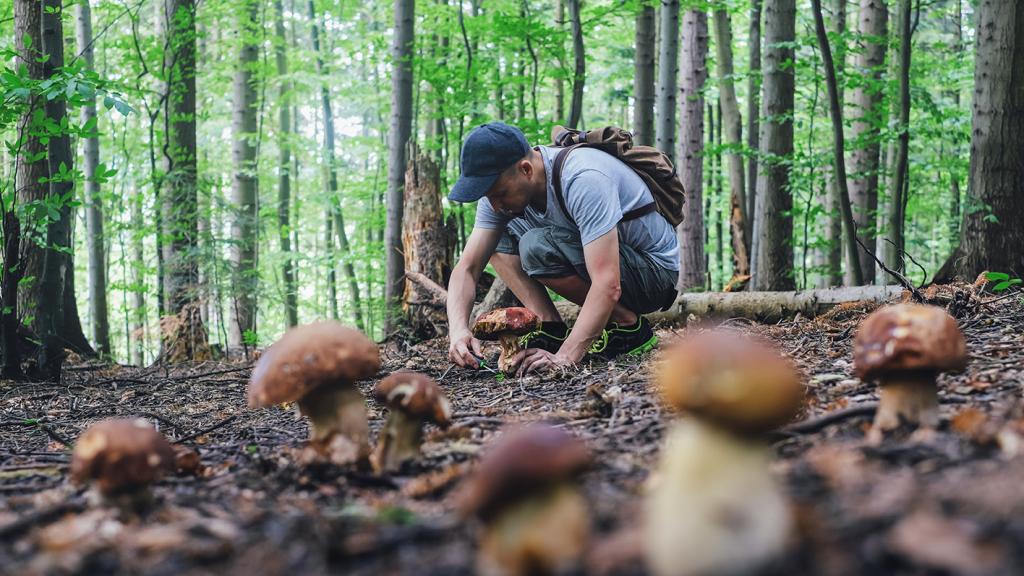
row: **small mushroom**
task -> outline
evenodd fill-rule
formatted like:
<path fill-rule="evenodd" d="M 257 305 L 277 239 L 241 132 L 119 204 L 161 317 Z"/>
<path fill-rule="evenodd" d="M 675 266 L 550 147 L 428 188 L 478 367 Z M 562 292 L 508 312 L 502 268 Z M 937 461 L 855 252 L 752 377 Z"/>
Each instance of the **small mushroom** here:
<path fill-rule="evenodd" d="M 492 341 L 498 340 L 501 351 L 498 368 L 503 372 L 512 372 L 511 359 L 521 350 L 520 337 L 541 327 L 541 320 L 535 313 L 525 307 L 509 307 L 496 309 L 483 314 L 476 319 L 472 329 L 473 336 L 480 340 Z"/>
<path fill-rule="evenodd" d="M 71 466 L 71 480 L 77 484 L 94 483 L 99 502 L 113 505 L 128 513 L 144 507 L 150 502 L 149 486 L 175 467 L 175 455 L 168 441 L 144 419 L 107 419 L 94 424 L 79 436 L 75 444 Z"/>
<path fill-rule="evenodd" d="M 333 321 L 324 321 L 293 328 L 265 351 L 256 363 L 251 375 L 248 390 L 248 405 L 254 408 L 296 401 L 298 411 L 310 419 L 311 446 L 337 464 L 364 462 L 369 453 L 366 401 L 354 382 L 374 375 L 380 368 L 379 352 L 376 344 L 360 332 Z"/>
<path fill-rule="evenodd" d="M 389 408 L 389 415 L 379 437 L 374 458 L 375 467 L 380 471 L 392 471 L 398 469 L 404 461 L 419 457 L 423 434 L 422 429 L 424 423 L 433 423 L 445 428 L 450 424 L 451 410 L 449 402 L 435 381 L 423 374 L 409 371 L 401 371 L 392 374 L 378 383 L 373 391 L 375 399 Z"/>
<path fill-rule="evenodd" d="M 866 381 L 876 381 L 879 385 L 879 405 L 869 437 L 869 442 L 878 443 L 885 432 L 899 427 L 902 421 L 919 426 L 916 435 L 926 438 L 937 426 L 939 419 L 936 377 L 942 371 L 960 371 L 966 367 L 967 356 L 965 340 L 954 319 L 939 307 L 917 304 L 897 304 L 880 308 L 867 317 L 860 326 L 854 340 L 854 368 L 857 376 Z"/>
<path fill-rule="evenodd" d="M 589 466 L 590 456 L 583 442 L 559 429 L 544 425 L 532 425 L 506 431 L 484 456 L 475 475 L 468 481 L 460 506 L 464 515 L 474 515 L 483 523 L 483 533 L 479 543 L 476 573 L 487 576 L 510 576 L 569 573 L 578 566 L 590 535 L 588 508 L 573 479 Z"/>
<path fill-rule="evenodd" d="M 703 574 L 749 574 L 783 551 L 792 523 L 789 508 L 769 471 L 770 450 L 763 438 L 766 432 L 791 420 L 802 404 L 803 388 L 792 362 L 770 346 L 734 333 L 712 331 L 686 337 L 664 353 L 657 377 L 665 404 L 685 413 L 668 431 L 659 466 L 659 481 L 652 487 L 645 503 L 646 558 L 653 573 L 659 576 L 685 576 Z"/>

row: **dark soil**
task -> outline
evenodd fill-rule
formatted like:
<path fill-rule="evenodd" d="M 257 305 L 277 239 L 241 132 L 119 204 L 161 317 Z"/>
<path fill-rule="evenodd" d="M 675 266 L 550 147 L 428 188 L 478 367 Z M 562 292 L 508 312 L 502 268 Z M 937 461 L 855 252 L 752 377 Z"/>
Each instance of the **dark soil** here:
<path fill-rule="evenodd" d="M 598 536 L 586 572 L 644 573 L 635 551 L 620 536 L 637 526 L 643 489 L 656 464 L 663 431 L 676 416 L 661 408 L 649 373 L 654 357 L 619 363 L 585 365 L 570 374 L 498 380 L 491 373 L 448 368 L 445 340 L 414 344 L 390 343 L 382 347 L 383 375 L 406 367 L 441 379 L 455 412 L 454 425 L 446 431 L 430 429 L 423 459 L 384 479 L 350 467 L 297 465 L 295 455 L 307 435 L 307 423 L 283 407 L 252 411 L 245 407 L 249 364 L 213 363 L 143 369 L 82 363 L 70 365 L 61 383 L 0 383 L 0 572 L 12 574 L 82 573 L 213 574 L 472 574 L 476 525 L 454 515 L 458 486 L 485 445 L 508 423 L 543 420 L 561 426 L 584 439 L 595 454 L 595 467 L 582 478 Z M 852 378 L 851 337 L 866 308 L 848 307 L 821 317 L 765 326 L 737 319 L 726 323 L 732 328 L 768 336 L 796 360 L 806 376 L 810 392 L 803 423 L 778 433 L 772 445 L 778 457 L 773 470 L 787 489 L 798 521 L 790 552 L 766 574 L 1024 574 L 1024 386 L 1024 307 L 1019 296 L 998 299 L 988 294 L 985 304 L 948 298 L 967 337 L 971 359 L 966 373 L 940 377 L 943 423 L 932 441 L 919 442 L 900 432 L 872 448 L 863 441 L 876 388 Z M 69 446 L 90 423 L 112 416 L 143 416 L 171 439 L 200 452 L 203 468 L 197 475 L 170 476 L 154 487 L 154 504 L 140 517 L 126 517 L 89 505 L 85 490 L 68 482 Z M 383 423 L 383 408 L 369 401 L 374 434 Z M 663 342 L 684 331 L 662 329 Z M 361 384 L 367 393 L 377 379 Z"/>

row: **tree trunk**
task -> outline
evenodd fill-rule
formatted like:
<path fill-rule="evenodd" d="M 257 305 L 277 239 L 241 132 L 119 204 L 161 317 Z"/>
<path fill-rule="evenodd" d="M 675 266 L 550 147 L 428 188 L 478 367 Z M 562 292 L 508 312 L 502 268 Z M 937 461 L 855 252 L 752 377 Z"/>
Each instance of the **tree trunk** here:
<path fill-rule="evenodd" d="M 681 291 L 705 286 L 707 270 L 705 252 L 703 201 L 703 172 L 704 100 L 703 91 L 707 76 L 708 29 L 706 12 L 694 9 L 685 11 L 682 24 L 681 93 L 680 113 L 682 118 L 681 143 L 679 154 L 681 179 L 688 197 L 684 207 L 684 219 L 678 230 L 680 253 L 680 270 L 678 286 Z"/>
<path fill-rule="evenodd" d="M 297 288 L 290 234 L 291 230 L 291 140 L 292 136 L 291 101 L 291 83 L 288 76 L 287 42 L 283 19 L 283 8 L 281 0 L 275 0 L 275 60 L 277 74 L 280 82 L 278 96 L 279 127 L 277 144 L 279 149 L 278 214 L 278 233 L 279 247 L 282 254 L 282 280 L 284 293 L 285 315 L 285 327 L 290 328 L 296 326 L 298 322 Z"/>
<path fill-rule="evenodd" d="M 883 100 L 884 88 L 882 81 L 885 71 L 885 59 L 887 47 L 887 29 L 888 9 L 884 0 L 860 0 L 859 31 L 865 45 L 865 50 L 856 56 L 856 73 L 868 77 L 871 81 L 859 83 L 854 90 L 852 111 L 853 149 L 851 154 L 850 193 L 858 237 L 871 252 L 867 253 L 858 247 L 864 283 L 873 283 L 875 279 L 875 262 L 871 255 L 876 251 L 877 234 L 874 225 L 878 206 L 880 140 L 880 130 L 884 116 Z"/>
<path fill-rule="evenodd" d="M 792 196 L 789 190 L 789 161 L 793 151 L 794 69 L 793 70 L 795 31 L 795 0 L 766 0 L 765 7 L 764 93 L 763 118 L 758 175 L 758 182 L 754 237 L 759 239 L 752 267 L 752 286 L 754 290 L 791 290 L 796 285 L 793 276 L 792 215 Z"/>
<path fill-rule="evenodd" d="M 392 50 L 392 101 L 389 149 L 387 211 L 384 246 L 386 253 L 387 282 L 385 288 L 385 298 L 386 312 L 384 330 L 386 336 L 396 328 L 398 307 L 405 287 L 404 274 L 404 262 L 401 242 L 405 170 L 407 159 L 407 146 L 411 133 L 414 35 L 414 0 L 394 0 L 394 19 L 395 29 Z"/>
<path fill-rule="evenodd" d="M 564 44 L 562 40 L 564 27 L 565 11 L 565 0 L 557 0 L 556 15 L 556 20 L 555 24 L 558 46 L 558 66 L 562 67 L 564 63 Z M 564 106 L 565 100 L 565 85 L 564 80 L 560 74 L 555 78 L 555 109 L 553 123 L 558 124 L 565 122 Z"/>
<path fill-rule="evenodd" d="M 655 62 L 655 9 L 652 4 L 644 3 L 639 7 L 636 17 L 636 33 L 635 37 L 636 47 L 634 67 L 634 97 L 633 126 L 634 142 L 639 145 L 650 146 L 654 144 L 654 103 L 655 99 L 654 86 Z"/>
<path fill-rule="evenodd" d="M 854 285 L 860 285 L 864 283 L 858 254 L 860 250 L 855 241 L 855 230 L 847 186 L 845 167 L 844 139 L 842 113 L 842 102 L 839 94 L 831 48 L 825 27 L 821 6 L 821 0 L 812 0 L 816 33 L 822 57 L 829 100 L 830 114 L 833 127 L 833 183 L 838 193 L 839 204 L 846 230 L 847 266 Z"/>
<path fill-rule="evenodd" d="M 888 267 L 895 270 L 900 269 L 904 244 L 905 201 L 907 197 L 909 181 L 909 148 L 910 130 L 909 121 L 911 104 L 910 95 L 910 76 L 912 32 L 911 23 L 911 0 L 900 0 L 899 8 L 900 18 L 899 103 L 899 114 L 897 127 L 898 137 L 895 168 L 888 209 L 888 240 L 885 251 L 886 256 L 885 261 Z"/>
<path fill-rule="evenodd" d="M 586 77 L 585 68 L 586 61 L 585 56 L 580 8 L 580 0 L 566 0 L 571 26 L 571 32 L 573 41 L 574 67 L 574 73 L 572 87 L 572 97 L 568 122 L 568 127 L 574 129 L 578 127 L 582 119 L 583 94 Z"/>
<path fill-rule="evenodd" d="M 757 184 L 757 159 L 756 154 L 759 148 L 760 103 L 761 81 L 761 12 L 762 0 L 751 0 L 749 36 L 748 38 L 750 71 L 747 84 L 747 145 L 750 155 L 747 160 L 746 203 L 745 237 L 749 239 L 749 248 L 748 259 L 754 252 L 754 245 L 758 242 L 753 236 L 753 231 L 755 216 L 755 203 Z"/>
<path fill-rule="evenodd" d="M 732 77 L 734 73 L 731 24 L 728 11 L 724 9 L 716 9 L 713 14 L 717 57 L 717 67 L 723 129 L 719 136 L 723 143 L 729 147 L 728 160 L 728 176 L 730 188 L 730 221 L 731 243 L 733 254 L 733 273 L 741 275 L 749 274 L 749 250 L 750 240 L 746 233 L 746 194 L 743 156 L 739 153 L 742 146 L 742 120 Z"/>
<path fill-rule="evenodd" d="M 834 175 L 829 183 L 826 210 L 823 221 L 824 234 L 827 244 L 821 249 L 819 263 L 825 269 L 819 276 L 818 285 L 823 288 L 842 284 L 843 280 L 842 256 L 843 252 L 843 222 L 840 195 Z M 841 109 L 845 113 L 845 90 L 846 46 L 842 36 L 846 32 L 847 10 L 847 0 L 832 0 L 832 30 L 839 39 L 835 44 L 835 75 L 839 79 L 836 86 Z M 862 274 L 866 271 L 862 265 Z"/>
<path fill-rule="evenodd" d="M 111 352 L 108 315 L 103 211 L 99 185 L 96 179 L 96 169 L 99 162 L 99 140 L 96 125 L 96 108 L 94 99 L 88 99 L 81 109 L 80 120 L 83 126 L 92 126 L 90 135 L 83 139 L 83 165 L 86 214 L 90 313 L 92 320 L 92 335 L 100 355 L 109 356 Z M 82 0 L 77 6 L 77 49 L 89 70 L 95 69 L 92 39 L 91 9 L 89 0 Z"/>
<path fill-rule="evenodd" d="M 249 344 L 256 328 L 256 306 L 257 274 L 255 262 L 256 254 L 256 228 L 257 214 L 256 189 L 257 185 L 256 168 L 257 92 L 253 76 L 253 69 L 258 60 L 258 4 L 253 0 L 244 0 L 239 11 L 238 33 L 240 37 L 239 53 L 233 83 L 232 153 L 234 170 L 232 189 L 233 216 L 231 230 L 232 240 L 230 254 L 233 274 L 229 338 L 229 348 L 238 348 Z"/>
<path fill-rule="evenodd" d="M 674 162 L 676 161 L 676 107 L 679 67 L 679 37 L 680 31 L 679 20 L 680 0 L 663 0 L 661 4 L 660 23 L 660 37 L 658 63 L 658 79 L 656 109 L 656 147 L 664 153 Z M 700 106 L 700 114 L 704 113 Z"/>
<path fill-rule="evenodd" d="M 321 83 L 320 91 L 322 108 L 324 117 L 325 147 L 325 164 L 329 206 L 326 218 L 333 220 L 327 226 L 327 248 L 330 254 L 329 287 L 331 291 L 336 291 L 335 268 L 333 261 L 333 239 L 332 232 L 337 235 L 339 248 L 344 260 L 343 271 L 349 286 L 349 291 L 355 324 L 358 329 L 365 330 L 360 292 L 350 255 L 350 249 L 341 204 L 342 200 L 338 191 L 337 170 L 335 155 L 335 132 L 333 112 L 328 87 L 325 83 Z M 314 1 L 309 0 L 308 9 L 310 19 L 313 49 L 316 54 L 316 72 L 323 82 L 326 77 L 320 43 Z M 337 296 L 335 292 L 332 298 L 332 311 L 336 311 Z M 388 271 L 391 267 L 391 256 L 389 250 L 388 263 Z M 407 122 L 411 125 L 411 106 Z M 388 225 L 391 218 L 389 210 Z"/>
<path fill-rule="evenodd" d="M 143 229 L 145 225 L 143 210 L 143 198 L 137 188 L 130 201 L 132 209 L 132 243 L 133 263 L 132 290 L 133 298 L 131 315 L 132 319 L 131 326 L 134 347 L 132 353 L 133 363 L 137 366 L 142 366 L 145 362 L 147 308 L 145 298 L 146 274 L 146 265 L 144 257 L 144 250 Z"/>
<path fill-rule="evenodd" d="M 1024 278 L 1024 229 L 1020 224 L 1024 219 L 1024 194 L 1020 185 L 1024 180 L 1024 74 L 1024 8 L 1017 2 L 982 0 L 977 6 L 975 86 L 972 119 L 972 136 L 967 208 L 964 212 L 960 250 L 962 257 L 957 260 L 956 271 L 965 278 L 973 278 L 983 270 L 1004 272 L 1018 278 Z"/>
<path fill-rule="evenodd" d="M 405 177 L 405 192 L 402 241 L 406 272 L 422 274 L 431 281 L 442 286 L 447 285 L 452 265 L 453 247 L 449 242 L 449 232 L 444 222 L 440 190 L 440 174 L 438 166 L 427 156 L 413 149 Z M 422 295 L 413 282 L 406 280 L 403 305 L 413 334 L 424 339 L 446 334 L 446 317 L 444 310 L 431 305 L 429 295 Z"/>

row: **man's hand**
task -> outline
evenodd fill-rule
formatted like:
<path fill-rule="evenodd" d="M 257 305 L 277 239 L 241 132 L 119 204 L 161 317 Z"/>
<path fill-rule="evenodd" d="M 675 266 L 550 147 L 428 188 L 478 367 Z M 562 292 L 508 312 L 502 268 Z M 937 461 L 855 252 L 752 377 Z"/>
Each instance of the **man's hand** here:
<path fill-rule="evenodd" d="M 464 331 L 459 333 L 450 335 L 449 360 L 461 367 L 479 368 L 477 357 L 482 357 L 481 344 L 479 340 L 473 337 L 469 331 Z"/>
<path fill-rule="evenodd" d="M 553 354 L 547 351 L 537 348 L 531 348 L 519 352 L 513 359 L 513 366 L 518 366 L 516 373 L 517 377 L 531 373 L 547 371 L 572 366 L 575 362 L 571 359 L 565 356 L 558 354 Z"/>

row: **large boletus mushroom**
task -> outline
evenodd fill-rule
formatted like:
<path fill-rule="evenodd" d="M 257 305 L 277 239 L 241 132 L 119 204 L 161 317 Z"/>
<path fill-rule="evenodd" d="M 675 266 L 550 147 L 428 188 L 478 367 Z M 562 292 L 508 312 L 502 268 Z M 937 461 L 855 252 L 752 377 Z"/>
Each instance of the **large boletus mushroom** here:
<path fill-rule="evenodd" d="M 479 543 L 476 572 L 485 576 L 518 576 L 571 573 L 578 565 L 590 535 L 588 507 L 575 484 L 576 477 L 589 466 L 590 455 L 583 442 L 558 428 L 536 424 L 506 431 L 484 456 L 475 475 L 468 480 L 460 505 L 463 514 L 476 516 L 483 523 L 483 532 Z"/>
<path fill-rule="evenodd" d="M 71 480 L 78 484 L 93 482 L 100 502 L 115 505 L 124 512 L 130 512 L 145 506 L 150 500 L 149 486 L 175 467 L 175 455 L 169 442 L 144 419 L 122 419 L 103 420 L 92 425 L 78 437 L 73 451 L 71 467 Z"/>
<path fill-rule="evenodd" d="M 419 457 L 423 434 L 422 430 L 425 423 L 433 423 L 444 428 L 450 424 L 451 414 L 450 404 L 441 389 L 433 379 L 417 372 L 401 371 L 390 375 L 375 386 L 374 398 L 389 408 L 389 416 L 380 434 L 374 456 L 374 463 L 378 471 L 392 471 L 398 469 L 404 461 Z"/>
<path fill-rule="evenodd" d="M 541 327 L 541 320 L 535 313 L 525 307 L 510 307 L 496 309 L 481 315 L 477 318 L 472 328 L 473 336 L 479 340 L 498 341 L 501 349 L 501 354 L 499 358 L 499 369 L 504 372 L 511 372 L 512 367 L 511 362 L 513 357 L 521 350 L 520 337 Z"/>
<path fill-rule="evenodd" d="M 299 412 L 309 418 L 311 444 L 334 463 L 342 464 L 365 460 L 369 454 L 367 414 L 365 400 L 355 383 L 376 373 L 380 367 L 379 351 L 375 343 L 360 332 L 333 321 L 322 321 L 291 329 L 265 351 L 256 363 L 249 380 L 248 401 L 250 409 L 295 401 Z"/>
<path fill-rule="evenodd" d="M 783 551 L 791 525 L 790 511 L 769 470 L 770 451 L 764 433 L 793 419 L 803 401 L 803 387 L 792 362 L 766 343 L 734 333 L 712 331 L 686 337 L 664 352 L 657 376 L 664 402 L 684 414 L 669 430 L 660 460 L 660 478 L 647 497 L 645 514 L 646 554 L 652 572 L 660 576 L 685 576 L 703 574 L 748 574 Z"/>
<path fill-rule="evenodd" d="M 879 442 L 884 432 L 896 428 L 904 421 L 918 426 L 920 435 L 927 436 L 937 426 L 939 419 L 936 377 L 941 372 L 965 369 L 967 357 L 965 340 L 954 319 L 942 309 L 934 306 L 917 304 L 899 304 L 881 307 L 866 318 L 859 327 L 854 342 L 854 367 L 857 377 L 867 381 L 876 381 L 879 385 L 879 405 L 869 437 L 870 442 Z"/>

